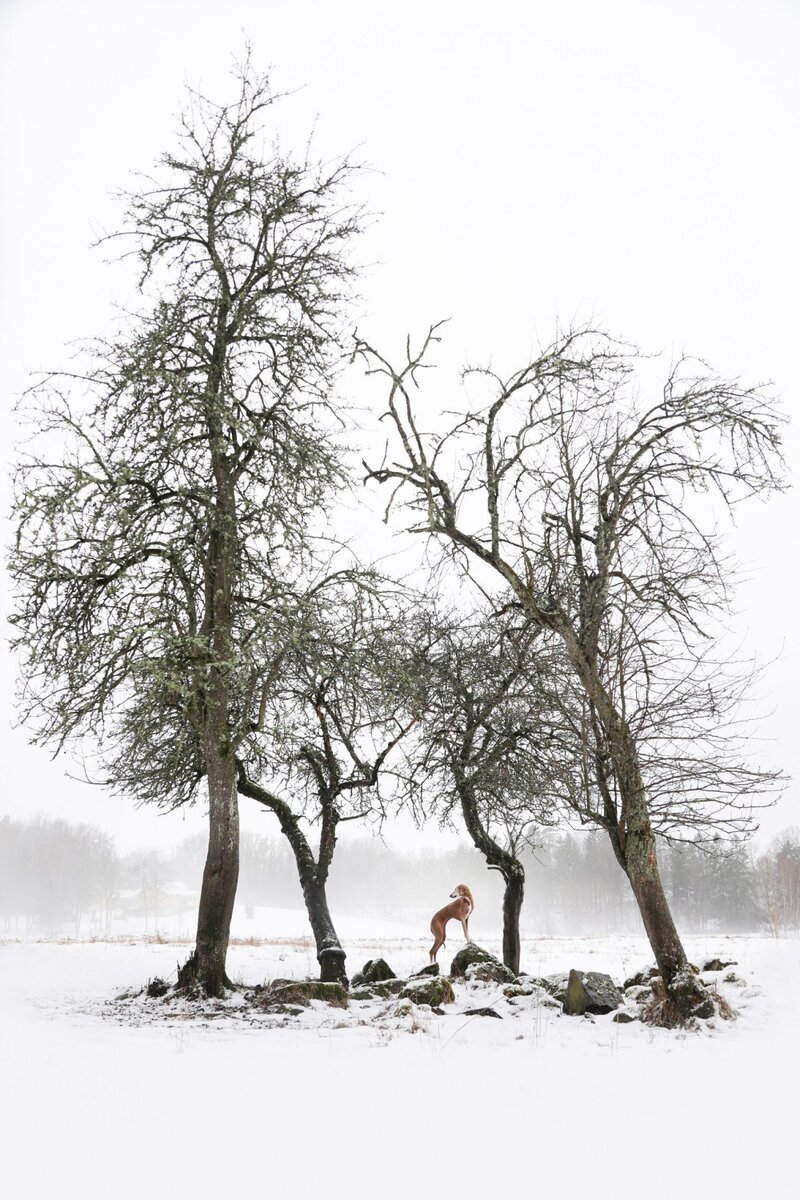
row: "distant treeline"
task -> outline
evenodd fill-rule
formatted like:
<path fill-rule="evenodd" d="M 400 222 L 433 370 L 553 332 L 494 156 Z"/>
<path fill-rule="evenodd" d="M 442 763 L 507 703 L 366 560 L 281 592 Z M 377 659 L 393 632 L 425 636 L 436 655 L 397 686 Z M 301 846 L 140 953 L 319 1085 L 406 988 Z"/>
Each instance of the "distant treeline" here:
<path fill-rule="evenodd" d="M 95 827 L 42 818 L 21 822 L 0 819 L 0 931 L 74 934 L 115 929 L 120 919 L 133 918 L 155 931 L 160 920 L 196 907 L 205 851 L 203 837 L 189 838 L 168 853 L 154 850 L 120 856 L 111 838 Z M 718 843 L 703 849 L 691 844 L 660 846 L 660 861 L 670 903 L 680 924 L 695 931 L 747 932 L 766 929 L 774 934 L 800 929 L 800 830 L 790 830 L 778 837 L 766 853 L 754 854 L 749 847 Z M 333 916 L 338 912 L 424 923 L 458 882 L 468 882 L 475 894 L 475 930 L 496 924 L 502 893 L 501 880 L 467 844 L 451 850 L 398 853 L 379 840 L 362 839 L 340 845 L 329 888 Z M 522 929 L 537 934 L 640 932 L 640 922 L 627 881 L 612 856 L 606 837 L 590 833 L 550 834 L 537 849 L 523 854 L 527 877 Z M 258 906 L 302 908 L 302 898 L 293 860 L 284 843 L 271 837 L 244 834 L 238 902 L 248 915 Z"/>

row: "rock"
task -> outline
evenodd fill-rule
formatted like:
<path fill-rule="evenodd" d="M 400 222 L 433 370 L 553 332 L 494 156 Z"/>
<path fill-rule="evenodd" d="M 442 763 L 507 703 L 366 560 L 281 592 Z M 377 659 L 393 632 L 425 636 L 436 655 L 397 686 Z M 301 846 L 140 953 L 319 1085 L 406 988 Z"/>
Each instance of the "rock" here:
<path fill-rule="evenodd" d="M 352 985 L 355 987 L 396 978 L 395 974 L 386 961 L 381 958 L 367 960 L 360 972 L 353 976 Z"/>
<path fill-rule="evenodd" d="M 444 1009 L 438 1006 L 434 1006 L 431 1010 L 434 1014 L 441 1016 L 446 1015 Z"/>
<path fill-rule="evenodd" d="M 529 996 L 533 995 L 535 990 L 534 986 L 517 983 L 507 985 L 503 989 L 503 993 L 506 998 L 510 999 Z"/>
<path fill-rule="evenodd" d="M 496 957 L 474 943 L 468 942 L 454 957 L 451 963 L 450 974 L 452 978 L 461 978 L 467 976 L 467 970 L 470 966 L 481 963 L 492 964 L 502 968 L 504 966 Z M 508 982 L 514 982 L 513 973 L 509 972 Z"/>
<path fill-rule="evenodd" d="M 636 1003 L 640 1003 L 650 999 L 652 995 L 652 990 L 650 986 L 646 985 L 633 985 L 625 988 L 624 992 L 626 999 L 631 1000 Z"/>
<path fill-rule="evenodd" d="M 609 976 L 598 972 L 585 973 L 572 969 L 569 974 L 566 995 L 563 1004 L 563 1012 L 568 1015 L 583 1015 L 587 1013 L 600 1015 L 608 1013 L 619 1007 L 623 1001 L 622 994 Z"/>
<path fill-rule="evenodd" d="M 723 970 L 730 966 L 738 965 L 737 960 L 723 961 L 718 958 L 714 958 L 707 961 L 704 965 L 702 969 L 704 971 L 718 972 Z"/>
<path fill-rule="evenodd" d="M 384 999 L 401 993 L 405 985 L 405 980 L 393 978 L 366 985 L 361 985 L 351 989 L 349 994 L 351 999 L 358 1000 L 365 1000 L 377 998 Z"/>
<path fill-rule="evenodd" d="M 438 976 L 440 973 L 440 967 L 438 962 L 434 962 L 413 973 L 409 978 L 417 978 L 429 976 Z"/>
<path fill-rule="evenodd" d="M 533 982 L 562 1004 L 566 996 L 568 979 L 568 973 L 560 973 L 535 979 L 531 982 Z"/>
<path fill-rule="evenodd" d="M 631 1014 L 624 1011 L 620 1011 L 615 1013 L 612 1019 L 613 1023 L 630 1023 L 635 1021 L 639 1018 Z"/>
<path fill-rule="evenodd" d="M 649 984 L 651 979 L 656 976 L 660 976 L 660 971 L 657 965 L 642 969 L 624 981 L 623 986 L 623 990 L 627 992 L 627 989 L 636 986 L 641 986 Z"/>
<path fill-rule="evenodd" d="M 693 1009 L 691 1015 L 700 1019 L 708 1019 L 713 1018 L 716 1014 L 716 1010 L 712 999 L 709 997 L 705 999 Z"/>
<path fill-rule="evenodd" d="M 520 981 L 514 984 L 503 987 L 503 994 L 507 1001 L 512 1005 L 523 999 L 531 999 L 537 1006 L 541 1007 L 562 1009 L 562 1001 L 557 999 L 551 994 L 543 989 L 538 982 L 531 979 L 524 984 Z"/>
<path fill-rule="evenodd" d="M 293 981 L 278 986 L 274 984 L 259 995 L 259 1003 L 267 1007 L 278 1004 L 308 1006 L 312 1000 L 320 1000 L 335 1007 L 346 1008 L 348 1001 L 347 991 L 342 984 L 315 980 Z"/>
<path fill-rule="evenodd" d="M 492 1007 L 478 1007 L 478 1008 L 467 1010 L 461 1015 L 494 1017 L 495 1018 L 502 1019 L 501 1014 L 497 1013 Z"/>
<path fill-rule="evenodd" d="M 146 993 L 149 998 L 160 998 L 167 994 L 169 990 L 169 985 L 163 980 L 158 977 L 154 977 L 148 984 L 146 989 Z"/>
<path fill-rule="evenodd" d="M 734 984 L 744 987 L 747 982 L 733 972 L 731 972 L 724 977 L 723 983 Z"/>
<path fill-rule="evenodd" d="M 422 979 L 411 979 L 406 982 L 400 994 L 402 998 L 410 1000 L 416 1004 L 425 1004 L 435 1007 L 454 1002 L 455 998 L 451 984 L 447 978 L 430 976 Z"/>
<path fill-rule="evenodd" d="M 491 961 L 475 962 L 468 965 L 466 969 L 465 975 L 467 982 L 500 983 L 514 983 L 515 977 L 512 971 L 499 961 Z"/>

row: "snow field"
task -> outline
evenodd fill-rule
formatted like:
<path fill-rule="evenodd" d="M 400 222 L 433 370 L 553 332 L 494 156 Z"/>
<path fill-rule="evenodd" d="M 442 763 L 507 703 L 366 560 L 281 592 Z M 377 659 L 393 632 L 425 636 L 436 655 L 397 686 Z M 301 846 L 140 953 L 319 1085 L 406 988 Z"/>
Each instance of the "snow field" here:
<path fill-rule="evenodd" d="M 314 1006 L 315 1024 L 271 1030 L 213 1016 L 136 1025 L 122 1023 L 107 1002 L 121 991 L 172 972 L 189 951 L 184 945 L 143 943 L 6 943 L 0 947 L 0 1122 L 3 1192 L 10 1197 L 159 1197 L 180 1188 L 201 1199 L 234 1188 L 257 1194 L 404 1196 L 412 1189 L 421 1195 L 557 1194 L 562 1197 L 696 1197 L 794 1194 L 797 1171 L 798 1024 L 793 1001 L 800 985 L 800 941 L 712 936 L 686 939 L 695 962 L 715 955 L 738 960 L 735 970 L 745 981 L 731 997 L 741 1017 L 691 1035 L 537 1010 L 513 1020 L 435 1016 L 423 1008 L 393 1029 L 354 1024 L 350 1013 Z M 627 938 L 525 940 L 522 969 L 541 975 L 573 967 L 606 971 L 619 980 L 651 959 L 644 939 Z M 231 975 L 249 982 L 313 972 L 313 947 L 290 941 L 231 947 Z M 428 939 L 372 939 L 348 943 L 350 973 L 379 953 L 401 974 L 425 964 Z M 454 938 L 443 957 L 444 967 L 462 942 Z"/>

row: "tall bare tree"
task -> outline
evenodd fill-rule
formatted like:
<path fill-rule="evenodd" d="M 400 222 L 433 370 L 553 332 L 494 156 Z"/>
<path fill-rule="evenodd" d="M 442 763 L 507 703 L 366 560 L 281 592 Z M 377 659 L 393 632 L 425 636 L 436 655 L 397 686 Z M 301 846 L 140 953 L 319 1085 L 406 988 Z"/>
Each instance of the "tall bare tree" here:
<path fill-rule="evenodd" d="M 585 703 L 587 763 L 601 802 L 590 806 L 592 819 L 606 830 L 633 890 L 676 1017 L 684 1020 L 703 999 L 672 918 L 659 875 L 653 826 L 638 729 L 631 719 L 632 700 L 664 687 L 665 648 L 679 647 L 697 662 L 716 633 L 731 592 L 730 568 L 716 519 L 742 500 L 780 487 L 780 418 L 765 392 L 713 376 L 705 365 L 683 358 L 657 387 L 646 375 L 647 364 L 633 350 L 591 330 L 571 331 L 507 378 L 483 368 L 465 372 L 472 390 L 480 392 L 446 434 L 428 434 L 421 428 L 412 396 L 438 329 L 432 327 L 418 354 L 410 350 L 399 369 L 364 341 L 359 346 L 370 371 L 389 381 L 388 416 L 398 436 L 400 455 L 368 471 L 371 478 L 401 493 L 419 518 L 413 528 L 449 547 L 460 570 L 473 574 L 484 587 L 493 577 L 510 589 L 524 614 L 564 648 L 575 687 Z M 756 771 L 748 784 L 740 773 L 736 785 L 745 791 L 773 782 Z M 687 759 L 686 775 L 702 779 Z"/>
<path fill-rule="evenodd" d="M 344 481 L 342 458 L 331 436 L 331 392 L 341 359 L 341 327 L 353 273 L 348 250 L 360 222 L 345 193 L 355 168 L 346 159 L 325 165 L 263 141 L 277 96 L 247 62 L 237 73 L 237 98 L 223 106 L 191 94 L 175 151 L 162 157 L 156 176 L 130 197 L 122 234 L 140 266 L 140 307 L 116 339 L 87 345 L 81 370 L 48 378 L 33 394 L 34 415 L 45 448 L 29 452 L 17 475 L 17 539 L 11 565 L 17 591 L 16 644 L 22 659 L 22 714 L 37 740 L 61 750 L 69 742 L 106 747 L 106 780 L 144 799 L 170 804 L 193 798 L 201 779 L 208 781 L 209 845 L 202 885 L 195 952 L 181 972 L 181 982 L 217 996 L 227 984 L 225 961 L 238 872 L 237 748 L 259 711 L 261 674 L 251 652 L 286 615 L 330 496 Z"/>

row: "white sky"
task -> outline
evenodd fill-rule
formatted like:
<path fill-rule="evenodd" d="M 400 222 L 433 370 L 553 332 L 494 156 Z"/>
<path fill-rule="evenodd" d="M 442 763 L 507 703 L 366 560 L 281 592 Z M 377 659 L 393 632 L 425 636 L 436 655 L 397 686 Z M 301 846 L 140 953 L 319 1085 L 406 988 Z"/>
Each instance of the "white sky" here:
<path fill-rule="evenodd" d="M 800 270 L 800 75 L 800 2 L 586 0 L 515 3 L 221 0 L 0 0 L 0 95 L 3 177 L 0 211 L 0 369 L 4 445 L 14 438 L 11 408 L 30 371 L 65 364 L 64 343 L 105 329 L 113 300 L 125 299 L 126 277 L 89 244 L 119 219 L 111 195 L 170 146 L 185 82 L 226 98 L 230 59 L 249 37 L 257 66 L 272 67 L 278 89 L 303 89 L 282 107 L 285 142 L 298 144 L 316 117 L 320 153 L 359 149 L 376 171 L 362 179 L 361 196 L 379 217 L 366 238 L 363 330 L 384 347 L 442 317 L 451 317 L 443 360 L 455 365 L 491 358 L 501 368 L 520 365 L 556 322 L 592 318 L 647 349 L 700 354 L 722 373 L 741 373 L 749 382 L 772 380 L 793 415 L 800 395 L 800 359 L 796 351 Z M 744 513 L 734 543 L 749 572 L 736 629 L 748 649 L 775 660 L 768 677 L 769 717 L 759 755 L 800 777 L 797 684 L 800 655 L 796 619 L 800 501 L 795 491 Z M 116 833 L 123 847 L 182 836 L 203 826 L 201 815 L 157 817 L 66 779 L 65 769 L 11 728 L 14 664 L 2 650 L 4 713 L 0 718 L 4 771 L 0 810 L 18 817 L 40 811 L 96 822 Z M 795 785 L 763 823 L 766 834 L 798 821 Z M 800 461 L 797 427 L 786 441 L 790 465 Z M 273 827 L 245 808 L 244 824 L 260 830 Z"/>

